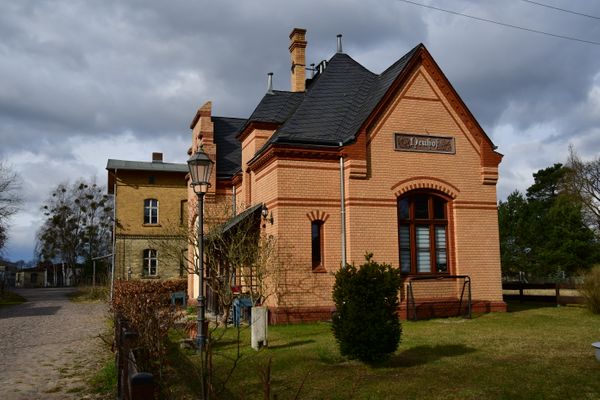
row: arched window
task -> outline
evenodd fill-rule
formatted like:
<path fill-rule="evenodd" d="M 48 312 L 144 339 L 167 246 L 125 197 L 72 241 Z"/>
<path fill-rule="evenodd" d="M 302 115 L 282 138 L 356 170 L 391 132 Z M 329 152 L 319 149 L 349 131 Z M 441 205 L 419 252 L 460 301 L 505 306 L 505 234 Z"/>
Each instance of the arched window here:
<path fill-rule="evenodd" d="M 158 224 L 158 199 L 144 199 L 144 224 Z"/>
<path fill-rule="evenodd" d="M 398 199 L 399 245 L 401 271 L 405 274 L 445 274 L 449 273 L 448 258 L 448 217 L 447 202 L 444 198 L 428 193 L 410 193 Z"/>
<path fill-rule="evenodd" d="M 154 249 L 145 249 L 143 252 L 143 276 L 157 276 L 157 251 Z"/>

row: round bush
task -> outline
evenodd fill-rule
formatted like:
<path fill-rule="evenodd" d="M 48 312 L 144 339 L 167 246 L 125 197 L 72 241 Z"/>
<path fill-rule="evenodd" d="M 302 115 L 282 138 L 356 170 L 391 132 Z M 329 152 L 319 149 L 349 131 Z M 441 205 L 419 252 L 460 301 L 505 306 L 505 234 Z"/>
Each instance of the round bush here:
<path fill-rule="evenodd" d="M 398 348 L 401 335 L 401 327 L 397 312 L 399 304 L 398 293 L 401 283 L 400 271 L 387 264 L 380 264 L 372 261 L 372 254 L 367 254 L 365 263 L 358 269 L 354 266 L 348 265 L 336 273 L 336 280 L 333 292 L 333 297 L 336 307 L 336 312 L 333 318 L 333 333 L 339 345 L 342 355 L 368 362 L 373 362 L 385 359 Z"/>

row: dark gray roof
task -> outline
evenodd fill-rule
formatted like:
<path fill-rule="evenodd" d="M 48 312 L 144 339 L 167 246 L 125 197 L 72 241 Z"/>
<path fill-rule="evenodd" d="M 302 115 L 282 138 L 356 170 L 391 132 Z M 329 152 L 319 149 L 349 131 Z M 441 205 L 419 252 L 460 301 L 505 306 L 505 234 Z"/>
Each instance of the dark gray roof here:
<path fill-rule="evenodd" d="M 285 122 L 288 118 L 296 109 L 304 97 L 304 92 L 299 92 L 274 91 L 271 93 L 267 93 L 255 109 L 247 122 L 262 122 L 277 123 L 279 124 Z"/>
<path fill-rule="evenodd" d="M 254 218 L 258 219 L 264 203 L 259 203 L 248 208 L 230 219 L 224 223 L 221 227 L 223 233 L 228 231 L 235 226 L 248 218 Z"/>
<path fill-rule="evenodd" d="M 108 170 L 135 170 L 142 171 L 165 172 L 177 172 L 186 173 L 188 172 L 188 168 L 187 164 L 156 162 L 150 162 L 132 161 L 109 159 L 106 168 Z"/>
<path fill-rule="evenodd" d="M 214 132 L 214 140 L 217 146 L 217 178 L 230 178 L 235 174 L 236 170 L 240 168 L 241 162 L 241 144 L 236 138 L 237 134 L 245 124 L 247 120 L 238 118 L 212 117 Z"/>
<path fill-rule="evenodd" d="M 375 74 L 369 71 L 349 56 L 343 53 L 336 53 L 330 60 L 325 70 L 309 86 L 300 104 L 295 111 L 275 133 L 271 138 L 270 143 L 300 144 L 314 145 L 337 146 L 341 141 L 345 144 L 352 141 L 361 126 L 379 103 L 392 84 L 404 69 L 419 45 L 413 49 L 380 75 Z"/>

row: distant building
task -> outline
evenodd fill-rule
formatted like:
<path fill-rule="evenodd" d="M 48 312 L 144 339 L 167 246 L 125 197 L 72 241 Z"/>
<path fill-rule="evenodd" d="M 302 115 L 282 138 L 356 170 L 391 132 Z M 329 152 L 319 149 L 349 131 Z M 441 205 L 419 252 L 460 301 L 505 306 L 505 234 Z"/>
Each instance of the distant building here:
<path fill-rule="evenodd" d="M 14 287 L 16 282 L 16 277 L 17 267 L 10 263 L 4 263 L 0 265 L 0 285 L 3 285 L 3 287 Z"/>
<path fill-rule="evenodd" d="M 402 313 L 406 317 L 408 298 L 407 284 L 415 277 L 448 277 L 452 275 L 470 276 L 474 311 L 502 311 L 507 309 L 502 297 L 496 190 L 501 155 L 423 44 L 419 44 L 379 74 L 371 72 L 342 51 L 341 42 L 331 59 L 314 66 L 307 80 L 306 30 L 294 29 L 290 35 L 291 91 L 268 90 L 247 120 L 226 119 L 212 116 L 212 105 L 209 101 L 199 109 L 191 124 L 192 140 L 191 154 L 202 147 L 217 164 L 206 199 L 235 196 L 239 211 L 246 206 L 249 214 L 262 211 L 268 216 L 260 223 L 263 233 L 277 238 L 279 253 L 290 256 L 279 277 L 272 277 L 274 295 L 267 298 L 271 322 L 329 319 L 333 310 L 332 291 L 334 275 L 345 258 L 348 263 L 363 263 L 365 252 L 373 252 L 375 261 L 388 263 L 401 270 L 406 283 L 400 294 Z M 440 285 L 434 280 L 417 298 L 417 307 L 425 306 L 433 310 L 453 303 L 463 296 L 460 285 L 449 281 Z M 195 195 L 189 188 L 190 227 L 196 223 Z M 191 299 L 198 295 L 198 280 L 190 275 L 188 289 Z M 223 129 L 222 121 L 235 121 L 239 129 Z"/>
<path fill-rule="evenodd" d="M 43 262 L 32 268 L 23 269 L 16 272 L 15 277 L 15 286 L 19 288 L 54 287 L 74 286 L 80 281 L 82 272 L 82 266 L 77 266 L 73 268 L 60 263 L 53 264 L 49 262 Z"/>
<path fill-rule="evenodd" d="M 164 163 L 162 153 L 153 153 L 151 162 L 130 161 L 109 159 L 106 168 L 108 172 L 108 193 L 114 195 L 116 224 L 115 247 L 115 279 L 167 279 L 187 276 L 183 262 L 183 252 L 187 251 L 186 241 L 178 238 L 187 227 L 187 183 L 185 179 L 188 169 L 186 164 Z"/>

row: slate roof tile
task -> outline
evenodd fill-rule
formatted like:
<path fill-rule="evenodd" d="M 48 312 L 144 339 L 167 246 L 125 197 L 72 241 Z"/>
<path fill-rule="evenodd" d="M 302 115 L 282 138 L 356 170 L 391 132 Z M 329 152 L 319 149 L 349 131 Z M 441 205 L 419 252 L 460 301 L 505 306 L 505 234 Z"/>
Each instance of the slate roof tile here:
<path fill-rule="evenodd" d="M 255 109 L 248 120 L 248 122 L 259 122 L 282 123 L 294 112 L 304 96 L 303 92 L 274 91 L 271 93 L 267 93 Z"/>
<path fill-rule="evenodd" d="M 369 71 L 345 53 L 336 53 L 330 60 L 325 70 L 309 86 L 302 100 L 293 113 L 272 136 L 269 143 L 301 144 L 309 144 L 331 146 L 338 145 L 341 141 L 345 144 L 353 140 L 359 128 L 374 109 L 395 80 L 403 70 L 419 45 L 409 52 L 380 75 L 375 74 Z"/>
<path fill-rule="evenodd" d="M 212 117 L 214 132 L 214 140 L 217 146 L 217 178 L 229 178 L 233 176 L 241 164 L 241 144 L 236 137 L 239 132 L 246 123 L 247 119 L 220 117 Z"/>

